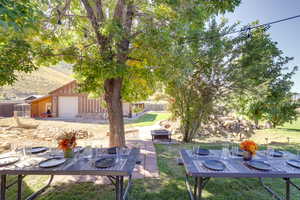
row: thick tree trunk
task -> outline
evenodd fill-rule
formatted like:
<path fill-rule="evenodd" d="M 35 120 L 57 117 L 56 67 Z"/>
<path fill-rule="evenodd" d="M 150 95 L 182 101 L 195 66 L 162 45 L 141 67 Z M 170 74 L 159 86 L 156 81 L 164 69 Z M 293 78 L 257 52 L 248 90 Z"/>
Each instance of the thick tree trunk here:
<path fill-rule="evenodd" d="M 115 78 L 111 79 L 107 79 L 104 84 L 105 91 L 105 95 L 104 99 L 105 99 L 107 105 L 109 124 L 110 131 L 109 142 L 109 147 L 122 146 L 120 147 L 125 146 L 125 141 L 124 126 L 123 115 L 122 100 L 121 96 L 122 80 L 121 78 Z"/>

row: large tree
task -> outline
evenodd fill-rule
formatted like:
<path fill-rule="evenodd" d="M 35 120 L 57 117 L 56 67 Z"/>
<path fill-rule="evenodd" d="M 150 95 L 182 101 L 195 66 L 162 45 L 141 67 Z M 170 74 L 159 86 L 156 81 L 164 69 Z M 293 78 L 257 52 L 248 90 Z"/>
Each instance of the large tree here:
<path fill-rule="evenodd" d="M 190 27 L 196 32 L 204 27 L 205 21 L 210 15 L 231 10 L 240 3 L 240 0 L 226 0 L 219 2 L 199 0 L 181 0 L 177 1 L 161 0 L 148 1 L 138 0 L 67 0 L 63 1 L 53 0 L 43 1 L 35 0 L 36 6 L 43 14 L 42 19 L 36 24 L 40 31 L 39 34 L 32 35 L 25 41 L 29 43 L 30 48 L 33 52 L 30 60 L 34 66 L 41 65 L 55 64 L 62 60 L 73 63 L 77 78 L 83 91 L 104 96 L 107 108 L 110 127 L 110 146 L 125 146 L 124 126 L 122 108 L 122 101 L 131 101 L 145 98 L 152 93 L 155 86 L 155 82 L 163 77 L 161 72 L 171 57 L 170 53 L 176 41 L 186 37 L 186 28 Z"/>
<path fill-rule="evenodd" d="M 229 34 L 236 31 L 236 25 L 228 26 L 225 20 L 218 25 L 214 19 L 208 24 L 207 29 L 203 31 L 186 41 L 186 45 L 177 47 L 186 58 L 185 63 L 181 63 L 176 60 L 172 63 L 175 68 L 177 73 L 173 73 L 168 82 L 166 92 L 174 99 L 171 108 L 176 117 L 180 118 L 181 124 L 181 130 L 185 142 L 191 141 L 197 132 L 201 131 L 201 125 L 205 124 L 213 114 L 223 114 L 219 111 L 229 111 L 238 110 L 237 106 L 241 106 L 241 96 L 245 99 L 249 98 L 250 93 L 264 93 L 274 88 L 280 80 L 285 79 L 286 75 L 282 73 L 284 67 L 291 59 L 282 55 L 283 53 L 277 48 L 276 43 L 271 40 L 263 27 L 252 31 L 252 36 L 245 32 L 238 35 Z M 259 118 L 262 111 L 255 109 L 259 112 L 255 115 Z M 257 89 L 265 85 L 266 89 Z M 290 87 L 286 87 L 284 91 L 289 91 Z M 284 99 L 284 92 L 280 92 L 283 96 L 279 97 Z M 274 94 L 271 94 L 274 103 Z M 285 109 L 287 105 L 285 100 Z M 259 107 L 260 103 L 255 106 Z"/>

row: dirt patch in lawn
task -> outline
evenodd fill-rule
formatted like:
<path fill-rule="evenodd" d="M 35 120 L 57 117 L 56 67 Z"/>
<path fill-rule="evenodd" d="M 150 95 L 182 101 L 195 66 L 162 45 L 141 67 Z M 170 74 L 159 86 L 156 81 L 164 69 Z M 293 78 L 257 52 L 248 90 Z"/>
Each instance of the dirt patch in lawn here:
<path fill-rule="evenodd" d="M 108 128 L 107 124 L 86 123 L 74 122 L 70 122 L 55 120 L 37 120 L 29 118 L 20 118 L 20 121 L 25 124 L 34 124 L 38 125 L 37 128 L 29 129 L 19 128 L 15 128 L 16 124 L 15 120 L 12 118 L 2 118 L 0 121 L 0 148 L 7 146 L 8 143 L 14 143 L 25 144 L 25 143 L 33 145 L 48 145 L 53 144 L 54 139 L 56 135 L 65 130 L 73 130 L 78 131 L 80 136 L 79 143 L 85 140 L 104 140 L 108 137 L 106 135 Z"/>

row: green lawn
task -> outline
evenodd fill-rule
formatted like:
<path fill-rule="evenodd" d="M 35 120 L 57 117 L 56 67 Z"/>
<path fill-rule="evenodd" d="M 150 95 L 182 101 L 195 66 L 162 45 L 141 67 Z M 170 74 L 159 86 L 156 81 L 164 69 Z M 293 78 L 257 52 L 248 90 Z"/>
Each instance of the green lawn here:
<path fill-rule="evenodd" d="M 127 123 L 125 123 L 129 126 L 147 126 L 151 126 L 159 122 L 159 121 L 166 120 L 171 116 L 171 114 L 167 112 L 148 112 L 142 116 Z"/>
<path fill-rule="evenodd" d="M 297 120 L 298 121 L 296 121 L 292 123 L 287 123 L 282 126 L 278 126 L 277 128 L 273 129 L 265 129 L 256 131 L 256 133 L 253 138 L 254 138 L 254 140 L 260 143 L 265 143 L 265 139 L 266 137 L 270 139 L 271 141 L 276 142 L 284 143 L 288 142 L 288 137 L 291 144 L 292 143 L 300 143 L 300 115 Z"/>
<path fill-rule="evenodd" d="M 129 200 L 140 200 L 144 199 L 148 200 L 188 200 L 188 197 L 184 181 L 184 167 L 176 165 L 176 159 L 181 148 L 185 148 L 192 149 L 193 144 L 213 149 L 220 149 L 221 145 L 214 143 L 208 143 L 203 141 L 203 143 L 164 145 L 155 145 L 157 153 L 158 165 L 160 172 L 160 179 L 145 179 L 135 180 L 131 191 Z M 208 183 L 204 191 L 204 200 L 272 200 L 271 196 L 260 186 L 257 179 L 249 178 L 234 179 L 224 178 L 213 178 Z M 76 184 L 69 184 L 55 185 L 48 189 L 39 199 L 46 200 L 114 200 L 114 194 L 113 187 L 109 185 L 95 185 L 92 183 L 80 183 Z M 295 153 L 300 147 L 300 143 L 291 142 L 291 143 L 284 142 L 282 138 L 278 138 L 278 134 L 284 137 L 296 137 L 300 128 L 299 120 L 294 124 L 287 124 L 277 129 L 263 130 L 257 132 L 256 137 L 263 141 L 266 135 L 272 137 L 274 148 L 281 148 Z M 33 191 L 37 190 L 47 178 L 43 176 L 30 176 L 25 178 L 24 194 L 28 194 Z M 279 179 L 267 179 L 267 184 L 273 187 L 275 191 L 280 193 L 284 192 L 285 184 Z M 300 199 L 300 192 L 292 188 L 292 200 L 296 199 Z M 12 188 L 8 194 L 8 200 L 14 200 L 16 189 Z M 295 180 L 296 183 L 300 185 L 300 180 Z M 145 120 L 134 123 L 145 123 Z M 265 147 L 261 144 L 259 148 L 263 149 Z M 276 142 L 282 139 L 283 142 Z M 291 131 L 290 129 L 296 129 Z M 10 177 L 12 180 L 14 177 Z"/>

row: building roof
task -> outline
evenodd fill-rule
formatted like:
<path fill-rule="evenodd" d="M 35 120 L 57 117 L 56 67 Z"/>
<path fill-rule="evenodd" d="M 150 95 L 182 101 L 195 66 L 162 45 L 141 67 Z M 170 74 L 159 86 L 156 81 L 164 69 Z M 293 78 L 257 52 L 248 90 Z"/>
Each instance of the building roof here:
<path fill-rule="evenodd" d="M 69 82 L 54 90 L 48 93 L 51 94 L 52 94 L 56 92 L 69 85 L 70 84 L 74 83 L 75 82 L 76 84 L 76 80 L 72 80 L 74 81 Z"/>
<path fill-rule="evenodd" d="M 39 98 L 45 96 L 43 95 L 31 95 L 24 98 L 25 102 L 27 100 L 31 100 Z"/>
<path fill-rule="evenodd" d="M 48 98 L 52 96 L 49 95 L 47 95 L 40 97 L 41 98 L 34 99 L 28 102 L 31 103 L 43 100 Z"/>

